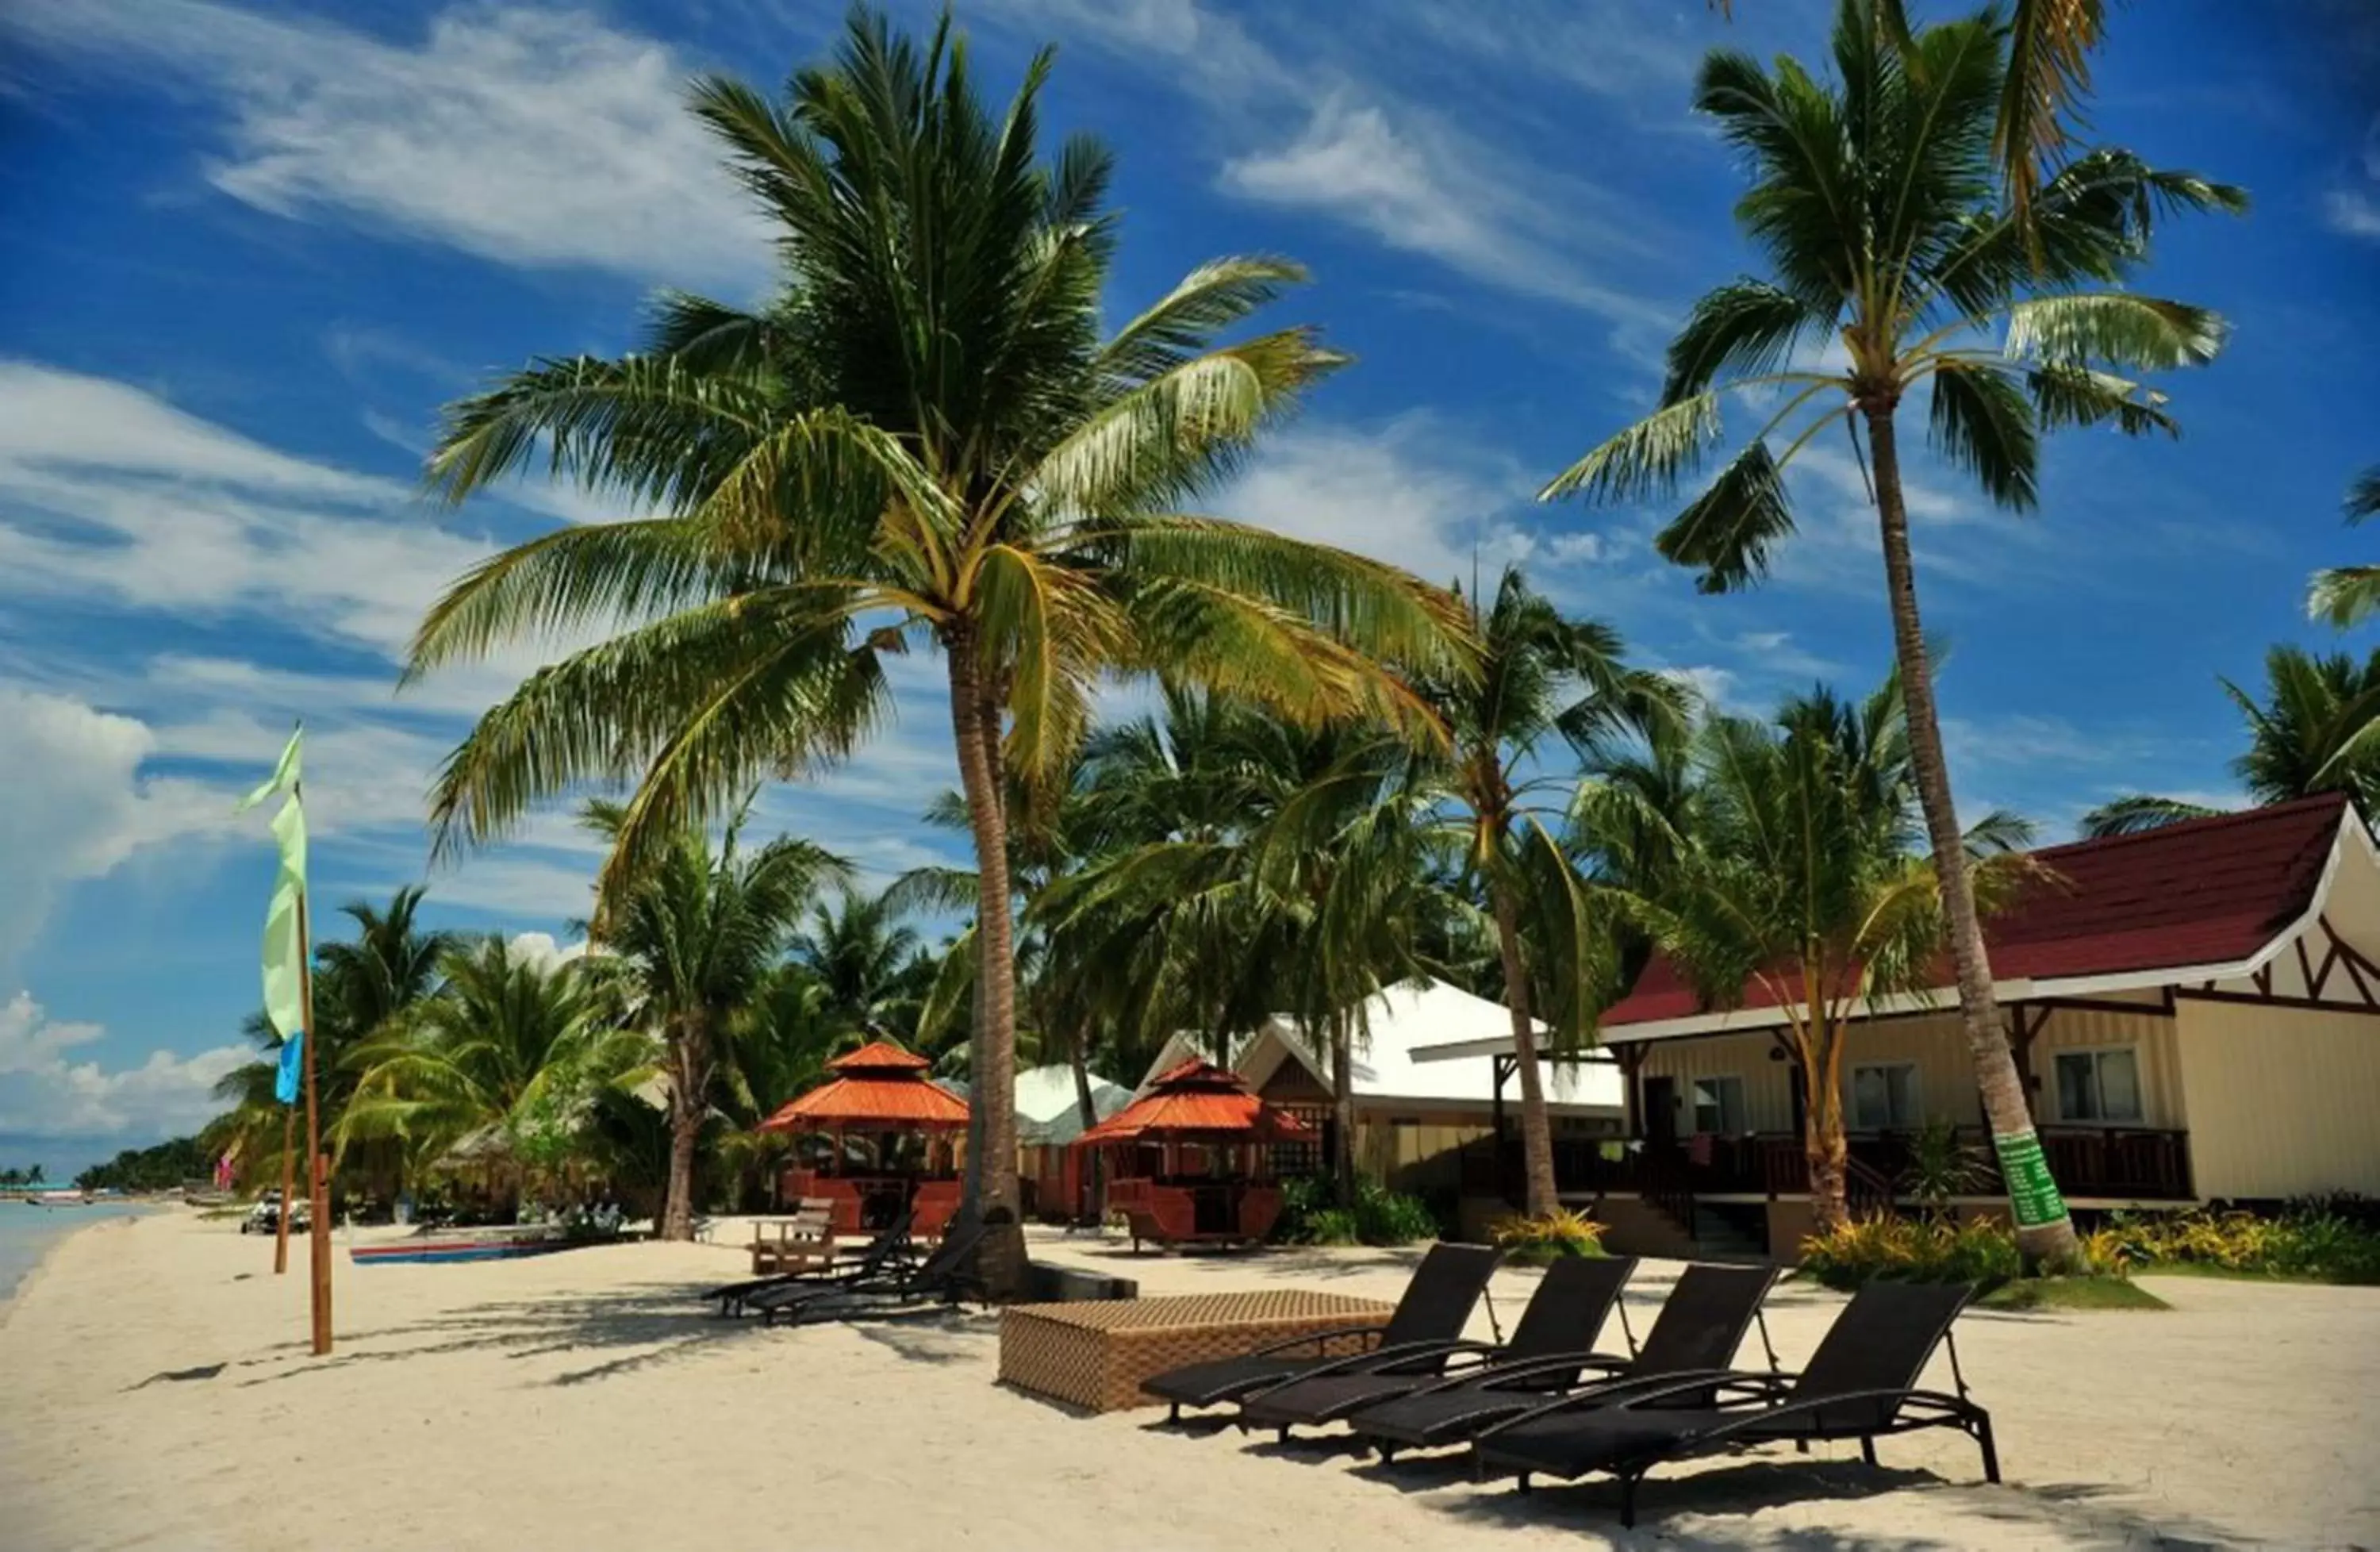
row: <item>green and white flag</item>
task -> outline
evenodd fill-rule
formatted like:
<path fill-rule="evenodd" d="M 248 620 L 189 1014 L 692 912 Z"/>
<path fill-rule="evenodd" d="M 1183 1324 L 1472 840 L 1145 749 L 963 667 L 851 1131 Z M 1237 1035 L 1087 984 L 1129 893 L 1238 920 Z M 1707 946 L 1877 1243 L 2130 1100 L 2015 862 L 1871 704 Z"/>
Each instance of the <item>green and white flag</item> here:
<path fill-rule="evenodd" d="M 293 1104 L 298 1096 L 305 1029 L 304 969 L 305 947 L 301 928 L 306 882 L 308 840 L 300 791 L 302 726 L 291 737 L 272 777 L 249 794 L 237 810 L 243 813 L 278 792 L 288 795 L 270 826 L 278 844 L 279 864 L 263 937 L 261 972 L 266 1011 L 273 1026 L 284 1037 L 275 1096 L 284 1104 Z"/>

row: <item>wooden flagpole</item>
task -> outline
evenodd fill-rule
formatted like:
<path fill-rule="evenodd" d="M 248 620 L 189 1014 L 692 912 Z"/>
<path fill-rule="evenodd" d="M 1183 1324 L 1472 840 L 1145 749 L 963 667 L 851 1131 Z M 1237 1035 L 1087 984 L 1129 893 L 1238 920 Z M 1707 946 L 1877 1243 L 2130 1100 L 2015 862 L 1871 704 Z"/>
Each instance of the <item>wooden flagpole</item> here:
<path fill-rule="evenodd" d="M 286 1272 L 289 1220 L 294 1204 L 294 1134 L 295 1106 L 285 1106 L 285 1124 L 280 1200 L 276 1216 L 274 1272 L 277 1277 Z"/>
<path fill-rule="evenodd" d="M 317 1095 L 317 1031 L 311 984 L 309 891 L 301 887 L 298 908 L 298 940 L 304 1042 L 302 1051 L 310 1167 L 310 1237 L 311 1328 L 311 1352 L 324 1356 L 333 1350 L 328 1163 L 322 1153 Z M 289 1206 L 285 1195 L 284 1224 Z"/>

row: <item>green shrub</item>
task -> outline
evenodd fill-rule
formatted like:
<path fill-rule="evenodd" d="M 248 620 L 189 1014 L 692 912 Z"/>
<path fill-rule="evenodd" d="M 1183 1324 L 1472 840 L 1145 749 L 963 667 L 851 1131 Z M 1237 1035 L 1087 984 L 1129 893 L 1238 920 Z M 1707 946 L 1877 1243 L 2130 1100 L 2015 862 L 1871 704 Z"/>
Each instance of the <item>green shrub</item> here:
<path fill-rule="evenodd" d="M 1983 1221 L 1962 1223 L 1879 1216 L 1853 1220 L 1829 1234 L 1812 1236 L 1803 1243 L 1802 1271 L 1831 1289 L 1851 1290 L 1876 1279 L 1923 1282 L 1996 1281 L 2017 1278 L 2022 1267 L 2012 1233 L 1998 1223 Z"/>
<path fill-rule="evenodd" d="M 2240 1211 L 2217 1212 L 2203 1209 L 2177 1213 L 2116 1214 L 2108 1224 L 2085 1237 L 2086 1251 L 2096 1263 L 2134 1270 L 2168 1267 L 2200 1267 L 2245 1275 L 2284 1277 L 2338 1283 L 2380 1284 L 2380 1233 L 2336 1212 L 2299 1208 L 2270 1216 Z"/>
<path fill-rule="evenodd" d="M 1374 1180 L 1357 1179 L 1352 1204 L 1338 1204 L 1332 1182 L 1325 1177 L 1299 1177 L 1281 1182 L 1282 1208 L 1271 1237 L 1279 1243 L 1400 1245 L 1437 1237 L 1441 1229 L 1436 1214 L 1419 1198 L 1389 1191 Z"/>
<path fill-rule="evenodd" d="M 1511 1262 L 1525 1264 L 1548 1262 L 1567 1257 L 1600 1257 L 1606 1254 L 1600 1241 L 1607 1226 L 1585 1215 L 1559 1207 L 1541 1217 L 1511 1216 L 1500 1220 L 1491 1228 L 1491 1239 Z"/>

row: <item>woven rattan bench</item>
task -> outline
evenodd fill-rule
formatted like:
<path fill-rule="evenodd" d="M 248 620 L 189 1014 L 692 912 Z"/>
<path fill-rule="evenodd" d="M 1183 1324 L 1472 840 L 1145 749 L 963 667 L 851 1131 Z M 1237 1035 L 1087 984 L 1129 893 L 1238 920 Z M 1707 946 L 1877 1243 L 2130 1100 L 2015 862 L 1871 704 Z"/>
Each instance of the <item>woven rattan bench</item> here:
<path fill-rule="evenodd" d="M 1268 1345 L 1319 1331 L 1386 1324 L 1393 1306 L 1378 1301 L 1303 1289 L 1012 1306 L 1002 1315 L 999 1378 L 1007 1385 L 1090 1412 L 1106 1412 L 1155 1403 L 1139 1389 L 1142 1379 L 1184 1364 L 1245 1354 Z M 1359 1352 L 1361 1338 L 1327 1344 L 1326 1355 Z"/>

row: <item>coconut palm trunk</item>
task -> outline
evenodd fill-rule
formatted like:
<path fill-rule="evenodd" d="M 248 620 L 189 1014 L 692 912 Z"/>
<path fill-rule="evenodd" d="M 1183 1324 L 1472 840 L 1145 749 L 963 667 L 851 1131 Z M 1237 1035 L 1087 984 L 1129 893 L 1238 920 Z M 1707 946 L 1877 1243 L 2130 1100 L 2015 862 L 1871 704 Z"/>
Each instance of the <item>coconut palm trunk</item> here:
<path fill-rule="evenodd" d="M 669 1162 L 663 1201 L 658 1221 L 658 1236 L 664 1241 L 688 1242 L 693 1239 L 695 1170 L 700 1133 L 706 1114 L 709 1076 L 708 1031 L 698 1018 L 688 1017 L 680 1021 L 676 1039 L 670 1043 L 671 1080 L 668 1109 L 671 1134 Z"/>
<path fill-rule="evenodd" d="M 953 720 L 963 791 L 967 802 L 978 867 L 977 947 L 979 957 L 975 1021 L 969 1038 L 970 1100 L 964 1194 L 966 1205 L 988 1219 L 995 1206 L 1005 1210 L 1006 1220 L 987 1236 L 979 1270 L 992 1297 L 1004 1298 L 1022 1273 L 1023 1247 L 1017 1185 L 1014 1111 L 1015 991 L 1013 909 L 1006 824 L 999 757 L 1000 728 L 978 646 L 971 637 L 960 636 L 949 642 L 948 656 Z"/>
<path fill-rule="evenodd" d="M 1870 435 L 1876 495 L 1894 640 L 1907 710 L 1910 761 L 1938 874 L 1946 930 L 1956 975 L 1961 1022 L 1995 1146 L 2010 1190 L 2020 1250 L 2029 1265 L 2067 1265 L 2076 1260 L 2080 1247 L 2073 1225 L 2045 1167 L 2033 1181 L 2016 1178 L 2041 1156 L 2028 1099 L 1999 1013 L 1945 757 L 1919 610 L 1895 433 L 1893 401 L 1863 406 Z"/>
<path fill-rule="evenodd" d="M 1527 980 L 1522 958 L 1518 910 L 1509 883 L 1492 877 L 1488 885 L 1498 936 L 1506 1005 L 1510 1012 L 1514 1053 L 1520 1079 L 1525 1211 L 1534 1218 L 1550 1214 L 1559 1205 L 1550 1139 L 1550 1124 L 1531 1012 Z"/>

